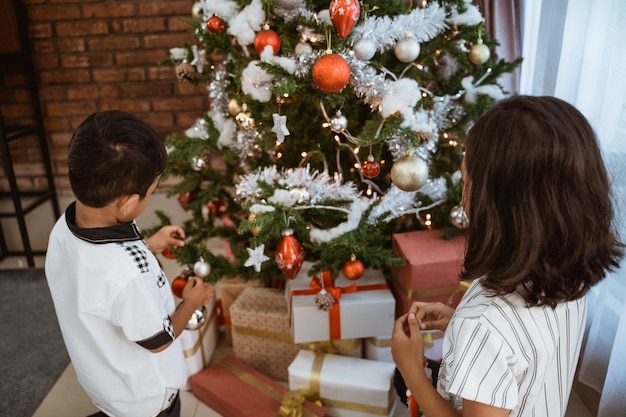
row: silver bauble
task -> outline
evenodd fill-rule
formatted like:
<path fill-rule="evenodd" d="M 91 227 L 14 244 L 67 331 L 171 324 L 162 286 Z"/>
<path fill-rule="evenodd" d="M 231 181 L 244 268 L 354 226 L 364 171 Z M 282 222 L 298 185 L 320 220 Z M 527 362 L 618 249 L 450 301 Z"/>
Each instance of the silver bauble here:
<path fill-rule="evenodd" d="M 396 160 L 391 169 L 391 179 L 397 187 L 404 191 L 410 192 L 419 190 L 421 188 L 427 183 L 429 175 L 428 165 L 422 158 L 411 155 L 406 155 Z"/>
<path fill-rule="evenodd" d="M 295 54 L 298 56 L 308 55 L 312 53 L 313 49 L 311 45 L 309 43 L 305 42 L 300 42 L 296 45 L 295 50 Z"/>
<path fill-rule="evenodd" d="M 195 310 L 185 327 L 185 329 L 190 330 L 198 330 L 206 320 L 206 316 L 205 314 L 206 310 L 204 306 L 200 308 Z"/>
<path fill-rule="evenodd" d="M 376 51 L 376 46 L 371 40 L 367 39 L 360 39 L 354 43 L 353 48 L 354 56 L 358 59 L 362 61 L 368 61 L 375 55 Z"/>
<path fill-rule="evenodd" d="M 482 40 L 483 39 L 479 38 L 476 44 L 471 47 L 468 58 L 471 62 L 476 65 L 481 65 L 485 63 L 489 59 L 490 55 L 490 51 L 488 47 L 484 45 Z"/>
<path fill-rule="evenodd" d="M 211 268 L 210 264 L 205 261 L 202 258 L 194 264 L 193 270 L 195 275 L 201 278 L 204 278 L 210 274 Z"/>
<path fill-rule="evenodd" d="M 190 166 L 192 170 L 199 172 L 203 170 L 207 167 L 208 163 L 207 158 L 203 156 L 201 157 L 194 157 L 191 162 Z"/>
<path fill-rule="evenodd" d="M 453 226 L 459 229 L 467 229 L 469 226 L 469 219 L 462 205 L 455 205 L 450 212 L 450 221 Z"/>
<path fill-rule="evenodd" d="M 341 132 L 347 128 L 347 126 L 348 122 L 346 117 L 342 115 L 341 111 L 337 111 L 336 115 L 332 118 L 330 123 L 331 125 L 331 129 L 335 132 Z"/>
<path fill-rule="evenodd" d="M 396 58 L 400 61 L 404 63 L 409 63 L 415 60 L 419 55 L 420 51 L 420 47 L 419 42 L 410 36 L 406 36 L 398 41 L 395 47 L 394 51 Z"/>

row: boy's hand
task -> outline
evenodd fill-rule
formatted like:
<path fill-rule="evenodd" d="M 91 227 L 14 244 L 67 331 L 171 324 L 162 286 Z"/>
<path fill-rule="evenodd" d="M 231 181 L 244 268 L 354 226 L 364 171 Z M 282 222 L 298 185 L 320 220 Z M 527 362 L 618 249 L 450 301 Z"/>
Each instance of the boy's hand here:
<path fill-rule="evenodd" d="M 174 225 L 167 225 L 158 230 L 155 234 L 145 239 L 147 245 L 151 252 L 156 254 L 163 252 L 166 248 L 171 247 L 179 248 L 185 245 L 184 239 L 185 237 L 185 232 L 180 226 Z"/>
<path fill-rule="evenodd" d="M 214 285 L 206 283 L 200 278 L 196 276 L 189 277 L 182 294 L 183 303 L 188 303 L 194 306 L 195 310 L 209 303 L 210 299 L 214 296 L 215 292 Z"/>
<path fill-rule="evenodd" d="M 433 303 L 421 302 L 414 302 L 409 310 L 409 313 L 413 313 L 420 324 L 420 330 L 440 330 L 445 331 L 455 310 L 440 302 Z"/>

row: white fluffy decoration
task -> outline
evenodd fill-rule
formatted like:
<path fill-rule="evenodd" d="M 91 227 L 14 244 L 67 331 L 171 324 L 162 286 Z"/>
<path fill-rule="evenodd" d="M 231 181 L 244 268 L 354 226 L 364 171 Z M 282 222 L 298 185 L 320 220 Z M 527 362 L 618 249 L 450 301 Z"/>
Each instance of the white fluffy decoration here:
<path fill-rule="evenodd" d="M 256 214 L 261 213 L 266 213 L 275 211 L 275 207 L 268 205 L 261 204 L 257 203 L 255 203 L 250 207 L 249 212 L 252 213 Z"/>
<path fill-rule="evenodd" d="M 446 20 L 449 24 L 454 25 L 468 25 L 470 26 L 477 25 L 483 21 L 483 17 L 477 7 L 473 5 L 466 2 L 465 6 L 467 8 L 465 12 L 461 14 L 459 14 L 456 8 L 452 10 L 450 16 Z"/>
<path fill-rule="evenodd" d="M 332 25 L 332 21 L 331 21 L 329 9 L 324 9 L 320 11 L 319 11 L 317 15 L 319 21 L 328 25 Z"/>
<path fill-rule="evenodd" d="M 200 0 L 201 7 L 205 16 L 209 16 L 214 14 L 225 20 L 229 20 L 238 12 L 239 8 L 236 2 L 228 0 Z"/>
<path fill-rule="evenodd" d="M 293 207 L 298 201 L 299 197 L 293 193 L 287 190 L 283 189 L 276 189 L 271 197 L 267 198 L 269 202 L 277 204 L 284 207 Z"/>
<path fill-rule="evenodd" d="M 272 94 L 269 88 L 274 78 L 274 77 L 266 72 L 257 65 L 258 61 L 252 60 L 243 71 L 241 77 L 241 87 L 243 92 L 250 95 L 254 99 L 265 104 L 271 100 Z"/>
<path fill-rule="evenodd" d="M 421 109 L 415 112 L 409 112 L 403 115 L 405 120 L 401 123 L 401 127 L 405 128 L 409 128 L 412 132 L 421 132 L 428 133 L 433 135 L 437 135 L 438 128 L 437 124 L 430 118 L 427 111 L 423 109 Z"/>
<path fill-rule="evenodd" d="M 336 226 L 330 229 L 320 229 L 312 227 L 310 231 L 310 238 L 313 243 L 326 243 L 337 237 L 354 230 L 357 228 L 361 220 L 363 214 L 371 204 L 372 200 L 363 198 L 354 201 L 351 205 L 348 216 L 347 221 Z"/>
<path fill-rule="evenodd" d="M 476 86 L 474 83 L 474 76 L 468 76 L 463 79 L 461 84 L 465 90 L 465 97 L 466 101 L 472 103 L 476 102 L 477 95 L 480 94 L 488 95 L 497 101 L 503 99 L 505 95 L 501 88 L 498 85 L 492 84 L 481 86 Z"/>
<path fill-rule="evenodd" d="M 395 113 L 398 112 L 405 116 L 413 112 L 413 109 L 419 100 L 421 96 L 418 83 L 414 80 L 409 78 L 403 78 L 391 83 L 389 93 L 383 97 L 381 108 L 381 115 L 386 118 Z"/>
<path fill-rule="evenodd" d="M 181 61 L 187 58 L 187 50 L 186 48 L 176 47 L 177 48 L 172 48 L 169 50 L 171 59 L 175 61 Z"/>
<path fill-rule="evenodd" d="M 277 56 L 273 54 L 273 48 L 268 44 L 264 49 L 260 56 L 261 60 L 265 62 L 276 64 L 282 67 L 286 71 L 290 74 L 294 74 L 297 68 L 297 64 L 295 60 L 290 58 Z"/>
<path fill-rule="evenodd" d="M 261 30 L 263 24 L 265 19 L 265 15 L 261 0 L 253 0 L 251 4 L 250 4 L 241 10 L 242 11 L 228 20 L 229 24 L 228 33 L 235 37 L 240 45 L 244 47 L 253 43 L 257 32 Z"/>

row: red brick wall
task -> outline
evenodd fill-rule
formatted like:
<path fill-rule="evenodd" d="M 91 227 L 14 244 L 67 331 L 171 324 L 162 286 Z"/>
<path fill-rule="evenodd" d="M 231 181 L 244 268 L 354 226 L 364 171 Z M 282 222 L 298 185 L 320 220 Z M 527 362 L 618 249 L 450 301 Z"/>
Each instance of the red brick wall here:
<path fill-rule="evenodd" d="M 39 93 L 57 190 L 61 196 L 71 194 L 67 177 L 66 150 L 72 132 L 87 115 L 99 110 L 118 109 L 132 112 L 151 125 L 163 136 L 173 132 L 183 132 L 209 107 L 204 86 L 194 86 L 177 82 L 173 67 L 157 65 L 167 55 L 170 48 L 195 43 L 189 26 L 182 20 L 191 16 L 192 1 L 186 0 L 163 1 L 159 0 L 24 0 L 28 18 L 27 27 L 33 50 L 33 58 L 39 82 Z M 23 124 L 32 114 L 23 71 L 13 63 L 3 62 L 0 68 L 2 75 L 0 82 L 0 106 L 5 122 Z M 34 149 L 35 141 L 29 138 L 12 143 L 14 163 L 21 190 L 38 189 L 46 183 L 42 178 L 41 156 Z M 0 178 L 0 188 L 6 191 L 8 183 L 5 178 Z"/>

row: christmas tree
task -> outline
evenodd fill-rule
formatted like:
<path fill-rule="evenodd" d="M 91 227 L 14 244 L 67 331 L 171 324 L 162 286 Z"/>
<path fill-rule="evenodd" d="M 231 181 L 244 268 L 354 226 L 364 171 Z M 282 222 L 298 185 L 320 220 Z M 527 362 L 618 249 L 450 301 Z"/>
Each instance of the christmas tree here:
<path fill-rule="evenodd" d="M 206 114 L 183 134 L 173 134 L 166 139 L 170 159 L 164 175 L 182 178 L 170 192 L 192 216 L 183 226 L 189 238 L 188 244 L 172 253 L 181 265 L 195 264 L 200 258 L 211 267 L 206 280 L 215 281 L 223 277 L 261 278 L 294 277 L 304 259 L 313 262 L 312 274 L 328 270 L 335 276 L 342 270 L 347 277 L 357 279 L 364 268 L 387 268 L 404 263 L 391 252 L 392 233 L 423 228 L 439 228 L 445 238 L 462 232 L 466 218 L 460 203 L 462 185 L 459 171 L 465 135 L 472 122 L 506 93 L 497 82 L 499 75 L 513 70 L 520 62 L 500 60 L 492 50 L 498 43 L 484 32 L 481 12 L 467 1 L 339 0 L 202 0 L 194 4 L 189 22 L 198 43 L 173 48 L 167 62 L 173 65 L 180 82 L 205 83 L 211 104 Z M 228 241 L 232 257 L 214 255 L 203 242 L 218 235 Z M 168 217 L 159 213 L 164 224 Z"/>

